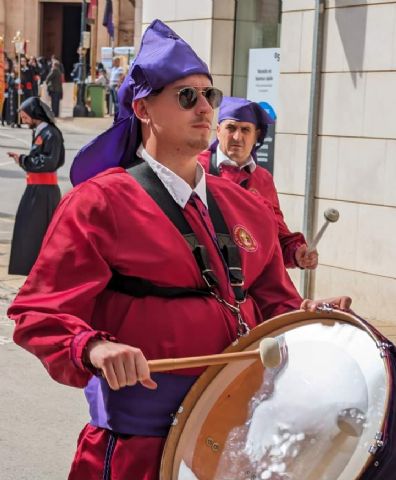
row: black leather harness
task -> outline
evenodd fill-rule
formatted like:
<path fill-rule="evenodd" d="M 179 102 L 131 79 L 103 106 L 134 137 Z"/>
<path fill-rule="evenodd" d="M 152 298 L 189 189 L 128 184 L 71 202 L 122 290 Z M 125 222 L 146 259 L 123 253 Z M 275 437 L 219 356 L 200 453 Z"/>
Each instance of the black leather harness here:
<path fill-rule="evenodd" d="M 206 247 L 200 244 L 195 234 L 183 215 L 181 207 L 176 203 L 161 181 L 146 162 L 141 162 L 127 170 L 152 198 L 184 237 L 190 248 L 197 263 L 206 286 L 202 288 L 176 287 L 166 287 L 155 285 L 149 280 L 137 277 L 123 275 L 115 270 L 107 288 L 113 290 L 136 297 L 155 296 L 171 298 L 178 297 L 213 295 L 218 283 L 216 276 L 210 266 Z M 222 214 L 211 193 L 208 189 L 207 191 L 208 209 L 216 234 L 219 251 L 227 268 L 230 281 L 237 303 L 245 300 L 245 293 L 243 289 L 244 281 L 239 250 L 232 240 Z"/>

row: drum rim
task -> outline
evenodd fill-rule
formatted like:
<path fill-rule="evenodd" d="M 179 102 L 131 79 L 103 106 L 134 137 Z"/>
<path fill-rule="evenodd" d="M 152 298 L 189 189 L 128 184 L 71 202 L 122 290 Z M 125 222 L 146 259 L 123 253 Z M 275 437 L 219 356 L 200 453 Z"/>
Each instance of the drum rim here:
<path fill-rule="evenodd" d="M 328 311 L 312 312 L 299 310 L 279 315 L 263 322 L 250 331 L 248 335 L 240 338 L 237 344 L 233 344 L 226 348 L 224 352 L 235 352 L 244 350 L 259 339 L 275 331 L 279 331 L 288 326 L 305 322 L 309 324 L 315 321 L 342 321 L 356 326 L 367 333 L 377 345 L 382 342 L 385 337 L 366 321 L 354 314 L 338 310 L 332 309 Z M 227 365 L 209 366 L 197 380 L 186 395 L 176 415 L 175 420 L 169 431 L 163 450 L 160 469 L 160 480 L 168 480 L 172 478 L 174 467 L 175 454 L 184 428 L 195 406 L 198 402 L 206 388 Z M 384 412 L 381 424 L 381 433 L 384 429 L 384 425 L 389 412 L 391 391 L 390 387 L 391 377 L 389 367 L 386 361 L 382 358 L 387 379 L 387 389 Z M 374 455 L 369 455 L 356 479 L 360 478 L 369 465 L 374 461 Z"/>

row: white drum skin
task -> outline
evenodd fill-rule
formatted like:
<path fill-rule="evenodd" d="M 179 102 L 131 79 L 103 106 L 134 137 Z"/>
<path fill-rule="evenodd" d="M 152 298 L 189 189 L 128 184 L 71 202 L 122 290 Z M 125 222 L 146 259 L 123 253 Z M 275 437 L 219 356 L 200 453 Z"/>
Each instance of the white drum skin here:
<path fill-rule="evenodd" d="M 161 480 L 259 480 L 351 480 L 359 477 L 371 460 L 368 451 L 374 440 L 375 434 L 382 429 L 388 406 L 389 388 L 389 374 L 374 335 L 353 316 L 340 312 L 321 314 L 306 312 L 297 312 L 277 317 L 254 329 L 251 335 L 229 350 L 255 349 L 264 336 L 275 336 L 282 344 L 282 363 L 278 368 L 261 370 L 253 360 L 208 369 L 193 387 L 183 403 L 183 413 L 179 415 L 177 425 L 171 429 L 165 449 L 161 470 Z M 231 405 L 229 420 L 225 411 Z M 246 392 L 252 394 L 241 400 L 239 396 L 246 396 Z M 257 378 L 251 379 L 250 370 Z"/>

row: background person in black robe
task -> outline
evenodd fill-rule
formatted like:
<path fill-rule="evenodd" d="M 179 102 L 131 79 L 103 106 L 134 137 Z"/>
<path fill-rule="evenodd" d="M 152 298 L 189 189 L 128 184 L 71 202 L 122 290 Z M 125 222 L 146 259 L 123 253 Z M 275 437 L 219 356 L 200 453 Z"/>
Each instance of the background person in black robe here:
<path fill-rule="evenodd" d="M 52 63 L 52 67 L 49 74 L 46 79 L 47 89 L 49 95 L 51 99 L 51 107 L 55 117 L 59 117 L 60 109 L 60 102 L 63 96 L 62 75 L 60 67 L 60 63 L 55 59 Z"/>
<path fill-rule="evenodd" d="M 2 125 L 4 125 L 4 122 L 13 127 L 17 126 L 18 118 L 17 112 L 18 106 L 18 86 L 16 74 L 12 61 L 10 65 L 8 62 L 5 66 L 5 101 L 3 106 Z"/>
<path fill-rule="evenodd" d="M 22 91 L 22 99 L 23 101 L 33 96 L 34 72 L 32 68 L 28 63 L 26 57 L 20 57 L 20 76 L 21 74 L 20 83 L 21 81 L 20 87 Z"/>
<path fill-rule="evenodd" d="M 43 239 L 54 212 L 61 198 L 60 190 L 57 183 L 56 170 L 64 164 L 65 153 L 62 132 L 55 126 L 53 113 L 48 106 L 37 97 L 32 97 L 22 103 L 20 109 L 21 121 L 34 129 L 32 147 L 28 155 L 22 155 L 12 152 L 8 152 L 9 156 L 13 158 L 18 165 L 27 172 L 27 186 L 19 205 L 16 216 L 13 235 L 9 268 L 9 274 L 28 275 L 39 253 Z"/>

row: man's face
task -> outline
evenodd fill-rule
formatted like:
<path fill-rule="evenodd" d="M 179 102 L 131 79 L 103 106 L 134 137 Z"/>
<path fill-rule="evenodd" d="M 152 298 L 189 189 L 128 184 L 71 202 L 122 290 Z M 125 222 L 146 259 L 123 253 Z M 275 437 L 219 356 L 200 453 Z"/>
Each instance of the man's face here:
<path fill-rule="evenodd" d="M 20 116 L 22 123 L 23 123 L 29 126 L 29 128 L 34 128 L 36 123 L 35 122 L 27 113 L 22 110 L 20 112 Z"/>
<path fill-rule="evenodd" d="M 256 143 L 260 131 L 256 129 L 255 123 L 247 122 L 240 122 L 230 119 L 226 119 L 217 126 L 217 137 L 221 151 L 231 159 L 240 165 L 244 164 L 249 157 L 253 148 Z"/>
<path fill-rule="evenodd" d="M 148 120 L 148 125 L 158 144 L 168 149 L 172 148 L 178 151 L 182 150 L 189 154 L 194 155 L 207 148 L 209 142 L 211 127 L 214 111 L 202 93 L 202 89 L 212 86 L 210 81 L 206 75 L 191 75 L 167 85 L 159 94 L 148 97 L 146 101 Z M 178 92 L 185 87 L 195 87 L 198 92 L 197 100 L 194 106 L 189 109 L 183 109 L 179 102 Z"/>

